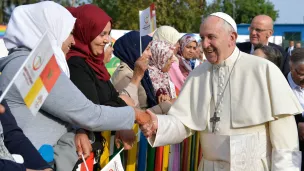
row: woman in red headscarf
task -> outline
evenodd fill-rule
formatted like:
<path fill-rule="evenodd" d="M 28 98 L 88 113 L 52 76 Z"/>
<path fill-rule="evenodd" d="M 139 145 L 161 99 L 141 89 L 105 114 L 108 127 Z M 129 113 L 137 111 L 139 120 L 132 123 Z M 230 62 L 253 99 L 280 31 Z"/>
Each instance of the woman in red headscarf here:
<path fill-rule="evenodd" d="M 110 75 L 107 70 L 103 61 L 104 59 L 104 47 L 109 43 L 112 23 L 111 22 L 111 18 L 101 9 L 94 5 L 88 4 L 75 8 L 70 8 L 68 9 L 76 19 L 77 18 L 73 32 L 75 44 L 67 55 L 67 60 L 70 71 L 70 78 L 75 85 L 82 91 L 84 95 L 94 103 L 116 107 L 125 106 L 130 103 L 121 99 L 110 80 Z M 118 139 L 122 140 L 126 149 L 130 149 L 135 139 L 135 135 L 133 130 L 123 130 L 116 133 L 118 135 Z M 94 133 L 98 140 L 99 133 Z M 102 137 L 100 137 L 101 141 Z"/>
<path fill-rule="evenodd" d="M 75 39 L 75 44 L 67 55 L 68 64 L 71 71 L 71 79 L 82 92 L 92 101 L 97 104 L 106 104 L 112 106 L 121 106 L 127 104 L 121 99 L 109 80 L 110 80 L 110 76 L 103 62 L 104 56 L 104 47 L 109 43 L 111 28 L 111 18 L 100 8 L 94 5 L 88 4 L 89 5 L 84 5 L 77 8 L 69 8 L 69 10 L 77 20 L 73 32 Z"/>

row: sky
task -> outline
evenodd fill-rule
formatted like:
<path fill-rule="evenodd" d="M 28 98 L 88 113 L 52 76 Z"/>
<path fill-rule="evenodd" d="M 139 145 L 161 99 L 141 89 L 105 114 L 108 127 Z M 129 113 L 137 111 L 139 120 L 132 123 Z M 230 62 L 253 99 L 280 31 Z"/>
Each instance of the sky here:
<path fill-rule="evenodd" d="M 286 24 L 284 23 L 293 24 L 304 24 L 304 0 L 268 0 L 274 4 L 276 10 L 279 10 L 279 19 L 278 17 L 275 23 L 281 23 Z M 207 0 L 208 3 L 210 3 L 214 0 Z"/>

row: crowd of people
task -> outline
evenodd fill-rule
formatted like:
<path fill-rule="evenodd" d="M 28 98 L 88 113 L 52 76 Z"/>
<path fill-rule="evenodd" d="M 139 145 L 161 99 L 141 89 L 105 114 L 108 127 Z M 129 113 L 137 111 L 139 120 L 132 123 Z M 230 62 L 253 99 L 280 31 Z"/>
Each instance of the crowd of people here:
<path fill-rule="evenodd" d="M 28 171 L 41 170 L 48 171 L 52 170 L 61 171 L 76 170 L 79 163 L 83 162 L 81 156 L 88 158 L 93 152 L 97 163 L 94 167 L 100 170 L 104 166 L 103 159 L 108 158 L 107 141 L 104 136 L 105 131 L 115 131 L 115 144 L 129 150 L 136 141 L 136 134 L 132 128 L 135 123 L 139 124 L 143 133 L 152 147 L 179 143 L 196 132 L 200 133 L 200 142 L 203 154 L 198 170 L 205 171 L 222 170 L 226 171 L 301 170 L 301 151 L 304 146 L 304 120 L 302 116 L 304 104 L 304 49 L 291 46 L 285 50 L 280 46 L 267 41 L 273 33 L 273 21 L 268 15 L 259 15 L 254 17 L 249 28 L 251 42 L 235 43 L 238 35 L 235 21 L 228 15 L 222 12 L 212 13 L 201 22 L 199 39 L 192 33 L 180 37 L 180 33 L 172 26 L 161 26 L 152 34 L 141 37 L 139 31 L 130 31 L 118 39 L 113 46 L 111 39 L 111 31 L 114 20 L 100 8 L 90 4 L 66 8 L 54 2 L 47 1 L 39 3 L 19 6 L 15 8 L 10 18 L 4 38 L 4 42 L 9 52 L 8 56 L 0 59 L 0 91 L 4 91 L 20 67 L 45 33 L 49 37 L 56 60 L 61 70 L 60 76 L 37 114 L 32 115 L 15 85 L 8 91 L 0 108 L 0 170 Z M 105 66 L 111 59 L 112 53 L 122 61 L 112 76 L 108 72 Z M 46 146 L 51 146 L 51 157 L 43 152 Z"/>

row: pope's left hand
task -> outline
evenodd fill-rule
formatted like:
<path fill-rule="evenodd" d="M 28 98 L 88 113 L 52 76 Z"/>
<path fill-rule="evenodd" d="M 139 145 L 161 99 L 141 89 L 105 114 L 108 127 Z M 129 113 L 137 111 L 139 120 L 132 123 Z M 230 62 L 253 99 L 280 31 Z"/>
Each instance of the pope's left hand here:
<path fill-rule="evenodd" d="M 134 144 L 136 140 L 136 136 L 133 130 L 119 130 L 121 131 L 116 131 L 115 138 L 115 143 L 117 148 L 120 148 L 120 144 L 121 142 L 124 146 L 124 149 L 128 150 L 132 149 L 133 145 Z"/>

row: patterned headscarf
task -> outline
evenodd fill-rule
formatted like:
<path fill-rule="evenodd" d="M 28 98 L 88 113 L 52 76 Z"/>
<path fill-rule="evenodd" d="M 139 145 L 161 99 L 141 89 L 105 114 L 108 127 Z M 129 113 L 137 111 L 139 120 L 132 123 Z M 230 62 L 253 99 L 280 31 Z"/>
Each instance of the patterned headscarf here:
<path fill-rule="evenodd" d="M 180 39 L 179 44 L 180 42 L 180 48 L 178 52 L 178 57 L 180 61 L 180 65 L 182 65 L 185 69 L 189 71 L 189 72 L 193 70 L 193 66 L 191 64 L 191 60 L 188 60 L 184 58 L 182 54 L 184 49 L 188 44 L 192 42 L 196 42 L 197 45 L 197 40 L 194 34 L 186 34 Z"/>
<path fill-rule="evenodd" d="M 160 70 L 165 66 L 167 62 L 174 54 L 174 45 L 173 45 L 166 41 L 162 41 L 154 40 L 156 41 L 152 41 L 151 48 L 152 56 L 149 63 L 149 75 L 151 79 L 154 88 L 154 92 L 157 93 L 157 92 L 160 88 L 164 89 L 167 94 L 172 98 L 175 97 L 175 92 L 173 92 L 170 88 L 170 78 L 168 73 L 165 73 Z"/>
<path fill-rule="evenodd" d="M 194 34 L 187 34 L 185 35 L 181 38 L 179 42 L 180 42 L 180 47 L 179 52 L 178 52 L 181 57 L 182 55 L 182 53 L 184 49 L 188 44 L 192 42 L 196 42 L 196 45 L 198 41 L 196 39 Z"/>

